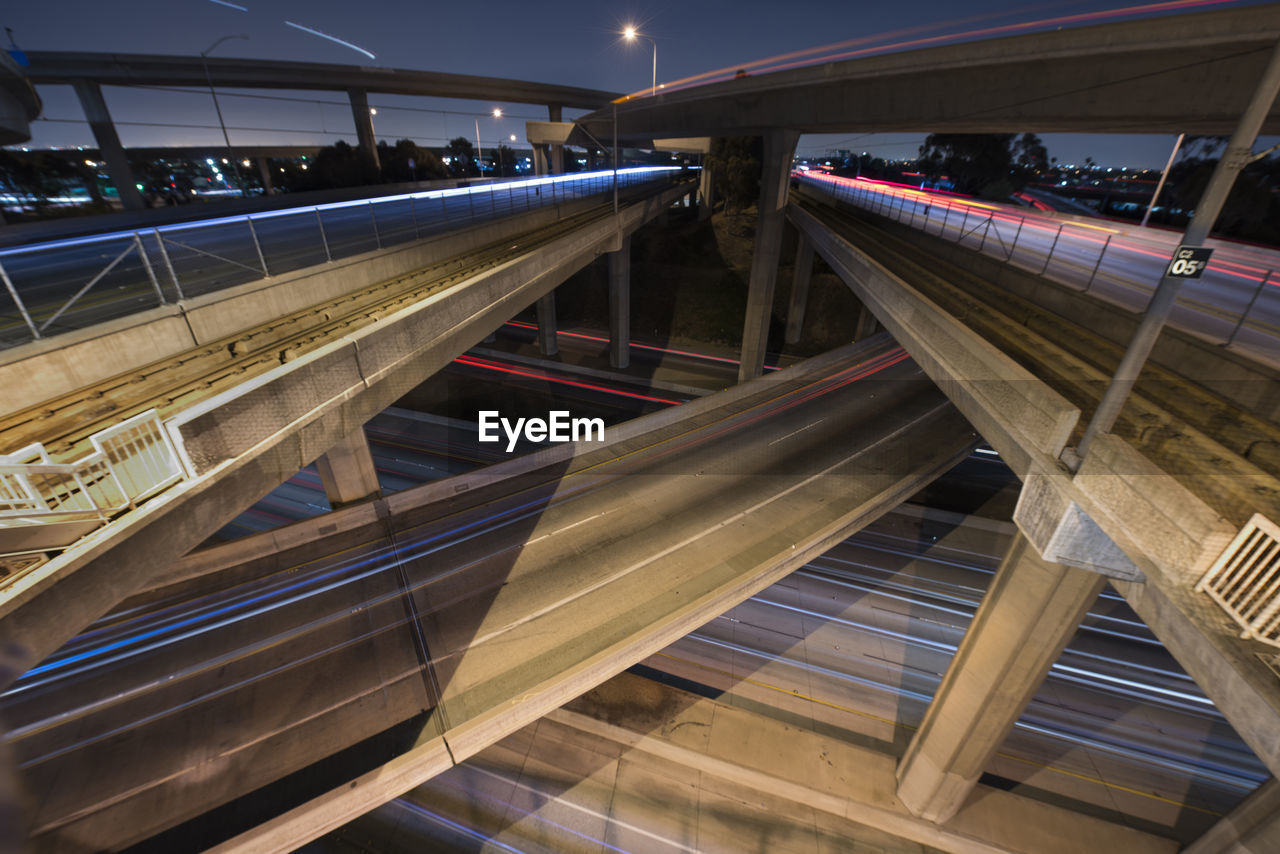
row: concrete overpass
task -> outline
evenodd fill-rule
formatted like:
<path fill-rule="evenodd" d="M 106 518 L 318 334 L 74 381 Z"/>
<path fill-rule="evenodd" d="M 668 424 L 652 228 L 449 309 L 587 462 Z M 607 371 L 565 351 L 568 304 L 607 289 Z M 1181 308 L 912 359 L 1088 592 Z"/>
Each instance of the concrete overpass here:
<path fill-rule="evenodd" d="M 899 793 L 892 811 L 945 829 L 982 791 L 975 788 L 985 762 L 1079 619 L 1081 610 L 1108 575 L 1205 686 L 1273 773 L 1280 762 L 1274 739 L 1280 707 L 1273 677 L 1257 655 L 1263 648 L 1228 637 L 1219 614 L 1191 594 L 1190 583 L 1226 544 L 1249 508 L 1271 506 L 1271 475 L 1218 435 L 1208 437 L 1228 452 L 1217 456 L 1256 489 L 1240 494 L 1239 483 L 1213 484 L 1190 482 L 1205 469 L 1179 470 L 1171 463 L 1189 460 L 1202 466 L 1219 450 L 1193 436 L 1190 444 L 1158 449 L 1127 441 L 1123 434 L 1103 436 L 1080 473 L 1073 475 L 1057 463 L 1087 401 L 1065 378 L 1044 374 L 1052 360 L 1071 357 L 1048 336 L 1029 336 L 1001 321 L 997 310 L 959 295 L 948 306 L 825 221 L 803 206 L 787 207 L 786 163 L 803 119 L 752 112 L 752 96 L 738 104 L 751 117 L 715 126 L 705 119 L 660 118 L 664 95 L 648 107 L 637 108 L 628 132 L 634 138 L 768 129 L 756 268 L 770 278 L 770 288 L 751 287 L 747 322 L 768 323 L 782 212 L 794 222 L 990 443 L 1027 484 L 1016 517 L 1022 531 L 928 715 L 902 762 L 876 777 Z M 1090 80 L 1090 68 L 1128 69 L 1137 76 L 1173 74 L 1172 66 L 1155 64 L 1151 35 L 1134 26 L 1116 25 L 1086 34 L 1068 32 L 1034 37 L 1041 52 L 1058 45 L 1062 60 Z M 1274 43 L 1273 6 L 1200 16 L 1177 37 L 1168 21 L 1150 24 L 1230 79 L 1245 79 L 1253 66 L 1224 47 L 1262 32 Z M 285 846 L 331 802 L 325 799 L 269 829 Z M 1025 115 L 1006 109 L 998 123 L 955 117 L 950 129 L 1027 127 Z M 758 373 L 765 336 L 748 334 L 745 377 Z M 1123 127 L 1164 128 L 1155 112 L 1138 109 Z M 1067 362 L 1085 386 L 1094 374 L 1077 358 Z M 1140 411 L 1164 428 L 1186 417 Z M 1004 65 L 999 77 L 1018 87 L 1030 85 Z M 416 767 L 411 761 L 379 774 L 383 780 Z M 1003 325 L 1006 333 L 998 347 L 983 339 Z M 1263 833 L 1274 840 L 1275 822 L 1262 819 Z M 751 78 L 719 86 L 754 86 Z M 1105 48 L 1088 49 L 1087 38 L 1097 39 Z M 1246 44 L 1240 56 L 1263 55 Z M 1034 50 L 1020 41 L 1025 63 Z M 998 63 L 987 64 L 993 86 Z M 982 50 L 962 45 L 971 58 Z M 1014 340 L 1026 345 L 1014 355 Z M 761 77 L 760 93 L 771 84 Z M 623 741 L 636 736 L 614 732 Z"/>
<path fill-rule="evenodd" d="M 171 309 L 149 312 L 89 330 L 77 340 L 35 342 L 5 367 L 11 384 L 41 395 L 61 386 L 62 398 L 8 415 L 5 441 L 13 448 L 63 435 L 66 447 L 50 447 L 74 456 L 85 443 L 86 413 L 102 408 L 93 400 L 111 401 L 92 418 L 110 423 L 158 404 L 184 438 L 190 480 L 136 512 L 127 513 L 39 568 L 11 581 L 0 609 L 0 632 L 37 662 L 134 589 L 309 462 L 332 451 L 335 502 L 355 500 L 377 490 L 361 478 L 368 445 L 344 443 L 362 424 L 529 304 L 541 301 L 544 335 L 553 335 L 554 314 L 548 298 L 555 286 L 600 254 L 613 253 L 619 274 L 614 296 L 625 306 L 630 233 L 692 189 L 678 184 L 627 195 L 617 217 L 597 199 L 545 207 L 486 225 L 306 269 Z M 189 384 L 191 367 L 202 362 L 211 380 Z M 150 548 L 159 549 L 150 560 L 140 556 Z"/>
<path fill-rule="evenodd" d="M 550 120 L 560 122 L 563 108 L 593 109 L 615 97 L 613 93 L 579 87 L 449 73 L 336 64 L 135 54 L 100 54 L 36 51 L 29 53 L 28 79 L 34 84 L 61 84 L 74 86 L 121 200 L 127 210 L 144 209 L 129 162 L 101 93 L 101 85 L 222 87 L 336 91 L 347 91 L 360 147 L 377 162 L 376 139 L 368 102 L 369 92 L 547 105 Z"/>
<path fill-rule="evenodd" d="M 659 137 L 759 135 L 782 129 L 803 133 L 846 132 L 1064 132 L 1229 134 L 1234 129 L 1280 35 L 1280 5 L 1272 4 L 1146 19 L 832 61 L 635 98 L 616 103 L 618 137 L 632 145 Z M 612 135 L 614 109 L 612 105 L 577 121 L 601 140 Z M 1280 135 L 1280 107 L 1271 107 L 1262 134 Z"/>
<path fill-rule="evenodd" d="M 486 747 L 658 649 L 809 560 L 914 493 L 966 452 L 975 438 L 955 411 L 885 335 L 757 380 L 611 429 L 606 444 L 561 445 L 475 473 L 350 508 L 293 532 L 295 547 L 280 555 L 271 536 L 218 549 L 151 583 L 149 596 L 163 601 L 173 583 L 204 584 L 281 565 L 331 566 L 338 586 L 223 631 L 192 634 L 141 670 L 115 673 L 115 700 L 87 705 L 73 703 L 78 690 L 33 687 L 7 707 L 29 787 L 48 792 L 34 824 L 36 850 L 131 844 L 425 712 L 409 749 L 349 784 L 336 777 L 331 790 L 237 838 L 230 850 L 285 851 L 347 821 Z M 153 752 L 145 762 L 124 760 L 139 736 L 160 744 L 192 726 L 203 735 L 180 750 Z M 182 674 L 155 694 L 144 672 Z M 72 768 L 118 769 L 70 784 Z"/>

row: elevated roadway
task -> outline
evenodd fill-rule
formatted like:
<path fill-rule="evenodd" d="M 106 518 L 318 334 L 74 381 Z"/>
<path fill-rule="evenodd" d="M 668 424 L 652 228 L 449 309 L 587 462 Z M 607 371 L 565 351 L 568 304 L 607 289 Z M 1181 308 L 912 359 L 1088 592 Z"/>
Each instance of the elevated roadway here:
<path fill-rule="evenodd" d="M 204 570 L 141 597 L 32 671 L 11 692 L 5 710 L 30 787 L 45 794 L 35 826 L 37 850 L 57 850 L 84 840 L 134 842 L 426 711 L 403 753 L 289 812 L 231 843 L 226 850 L 284 851 L 403 792 L 657 650 L 816 556 L 922 487 L 969 450 L 974 434 L 898 348 L 881 339 L 838 351 L 741 386 L 611 428 L 607 445 L 566 445 L 307 522 L 286 551 L 274 536 L 261 553 L 249 542 L 214 549 L 244 556 L 243 564 L 209 563 Z M 138 738 L 185 746 L 135 759 Z M 115 770 L 73 786 L 68 769 L 89 766 Z M 223 579 L 255 579 L 246 586 L 222 589 Z"/>
<path fill-rule="evenodd" d="M 355 89 L 378 93 L 550 105 L 575 109 L 594 109 L 616 97 L 616 93 L 580 87 L 465 74 L 329 63 L 313 63 L 278 60 L 141 54 L 29 51 L 27 77 L 34 84 L 69 84 L 88 79 L 100 85 L 129 86 L 170 86 L 252 88 L 337 91 Z"/>
<path fill-rule="evenodd" d="M 1280 729 L 1280 687 L 1265 663 L 1269 647 L 1233 637 L 1222 629 L 1225 617 L 1191 588 L 1253 512 L 1280 517 L 1280 490 L 1270 449 L 1277 444 L 1276 424 L 1197 386 L 1168 369 L 1153 365 L 1100 453 L 1073 478 L 1056 457 L 1083 427 L 1079 414 L 1093 409 L 1122 347 L 1098 334 L 1088 318 L 1116 312 L 1079 294 L 1054 299 L 1055 311 L 1037 304 L 1035 293 L 1051 290 L 1050 282 L 1030 276 L 1020 286 L 1006 269 L 1000 287 L 991 284 L 996 263 L 985 269 L 971 252 L 874 217 L 832 207 L 829 198 L 801 192 L 787 216 L 958 406 L 1025 484 L 1014 521 L 1047 544 L 1064 508 L 1075 505 L 1094 519 L 1103 536 L 1082 552 L 1063 551 L 1061 558 L 1112 575 L 1113 583 L 1214 701 L 1273 773 L 1280 769 L 1280 757 L 1271 734 Z"/>
<path fill-rule="evenodd" d="M 135 321 L 121 333 L 138 343 L 143 357 L 102 335 L 85 344 L 91 351 L 57 350 L 44 355 L 43 370 L 56 377 L 58 361 L 68 358 L 98 377 L 50 406 L 17 413 L 8 419 L 6 444 L 18 447 L 38 434 L 61 452 L 74 453 L 94 421 L 114 423 L 132 410 L 158 406 L 171 412 L 170 427 L 182 436 L 190 479 L 135 511 L 127 513 L 41 567 L 9 581 L 0 611 L 0 632 L 37 663 L 83 627 L 294 473 L 323 454 L 446 363 L 603 252 L 616 251 L 621 237 L 660 213 L 689 188 L 679 184 L 638 199 L 614 217 L 610 206 L 587 206 L 572 216 L 552 208 L 481 228 L 321 267 L 208 302 L 205 329 L 193 311 Z M 111 372 L 95 346 L 100 354 L 121 353 L 137 366 L 124 373 Z M 469 247 L 479 252 L 469 259 L 457 251 Z M 37 371 L 20 385 L 40 384 Z M 317 305 L 315 297 L 327 294 L 331 301 Z M 258 327 L 264 316 L 279 318 Z"/>
<path fill-rule="evenodd" d="M 1230 134 L 1280 37 L 1280 5 L 1270 4 L 1116 23 L 851 58 L 837 56 L 829 61 L 697 86 L 661 90 L 656 97 L 633 97 L 577 120 L 600 140 L 612 133 L 615 106 L 619 138 L 631 143 L 671 137 L 757 135 L 781 129 L 805 133 L 856 132 L 1066 132 Z M 1280 134 L 1280 106 L 1273 106 L 1261 133 Z"/>

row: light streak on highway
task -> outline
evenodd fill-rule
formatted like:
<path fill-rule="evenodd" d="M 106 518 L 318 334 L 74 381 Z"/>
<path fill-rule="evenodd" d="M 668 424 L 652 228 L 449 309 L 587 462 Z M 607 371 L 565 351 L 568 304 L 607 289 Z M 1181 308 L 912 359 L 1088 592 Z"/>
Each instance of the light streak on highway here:
<path fill-rule="evenodd" d="M 701 73 L 660 84 L 658 93 L 674 91 L 734 79 L 741 76 L 761 74 L 879 54 L 910 50 L 945 44 L 1032 32 L 1038 30 L 1085 24 L 1122 17 L 1137 17 L 1202 7 L 1235 4 L 1240 0 L 1170 0 L 1163 2 L 1060 16 L 1030 21 L 915 38 L 904 37 L 941 28 L 953 28 L 1009 14 L 1005 11 L 917 26 L 787 53 Z M 652 96 L 649 87 L 622 97 L 617 102 Z"/>
<path fill-rule="evenodd" d="M 1178 234 L 1113 221 L 1091 222 L 885 181 L 834 176 L 819 170 L 796 172 L 798 180 L 849 203 L 1050 279 L 1138 314 L 1144 309 L 1177 245 Z M 1280 252 L 1249 245 L 1211 239 L 1214 255 L 1201 279 L 1187 279 L 1170 320 L 1172 326 L 1211 343 L 1280 368 Z"/>

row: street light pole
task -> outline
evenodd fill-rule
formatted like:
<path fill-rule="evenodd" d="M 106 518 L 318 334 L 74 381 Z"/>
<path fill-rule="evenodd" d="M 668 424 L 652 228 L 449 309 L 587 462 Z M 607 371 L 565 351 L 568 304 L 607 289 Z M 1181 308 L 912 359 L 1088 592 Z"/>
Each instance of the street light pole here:
<path fill-rule="evenodd" d="M 236 34 L 221 37 L 203 51 L 200 54 L 204 71 L 226 147 L 228 152 L 228 160 L 233 169 L 240 192 L 242 196 L 247 196 L 246 188 L 232 147 L 229 139 L 229 135 L 220 109 L 220 105 L 212 82 L 211 75 L 207 62 L 207 56 L 222 43 L 228 40 L 235 39 L 249 40 L 250 36 L 246 34 Z"/>
<path fill-rule="evenodd" d="M 652 57 L 652 73 L 651 96 L 656 96 L 656 76 L 657 48 L 656 41 L 650 37 L 641 34 L 633 27 L 628 27 L 624 30 L 623 34 L 626 39 L 631 40 L 638 38 L 644 39 L 650 42 L 653 48 Z"/>
<path fill-rule="evenodd" d="M 1147 209 L 1140 224 L 1141 227 L 1146 227 L 1161 192 L 1166 182 L 1171 167 L 1185 137 L 1185 133 L 1179 135 L 1172 150 L 1168 160 L 1159 180 Z"/>

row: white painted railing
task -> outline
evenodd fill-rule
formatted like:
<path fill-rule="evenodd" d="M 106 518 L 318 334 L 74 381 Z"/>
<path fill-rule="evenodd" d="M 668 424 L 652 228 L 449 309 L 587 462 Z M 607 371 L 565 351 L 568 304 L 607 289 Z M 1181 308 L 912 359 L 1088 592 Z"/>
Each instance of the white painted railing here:
<path fill-rule="evenodd" d="M 0 455 L 0 533 L 0 555 L 64 547 L 84 533 L 84 523 L 103 524 L 116 514 L 187 477 L 175 447 L 155 410 L 150 410 L 92 435 L 93 453 L 71 463 L 54 463 L 41 443 L 32 444 L 10 455 Z M 48 532 L 60 523 L 80 523 L 67 527 L 67 543 Z M 23 538 L 21 529 L 42 528 L 37 536 Z"/>
<path fill-rule="evenodd" d="M 1254 639 L 1280 648 L 1280 527 L 1260 514 L 1255 514 L 1216 561 L 1196 586 L 1197 591 L 1206 593 L 1223 607 L 1241 629 L 1241 637 Z"/>

